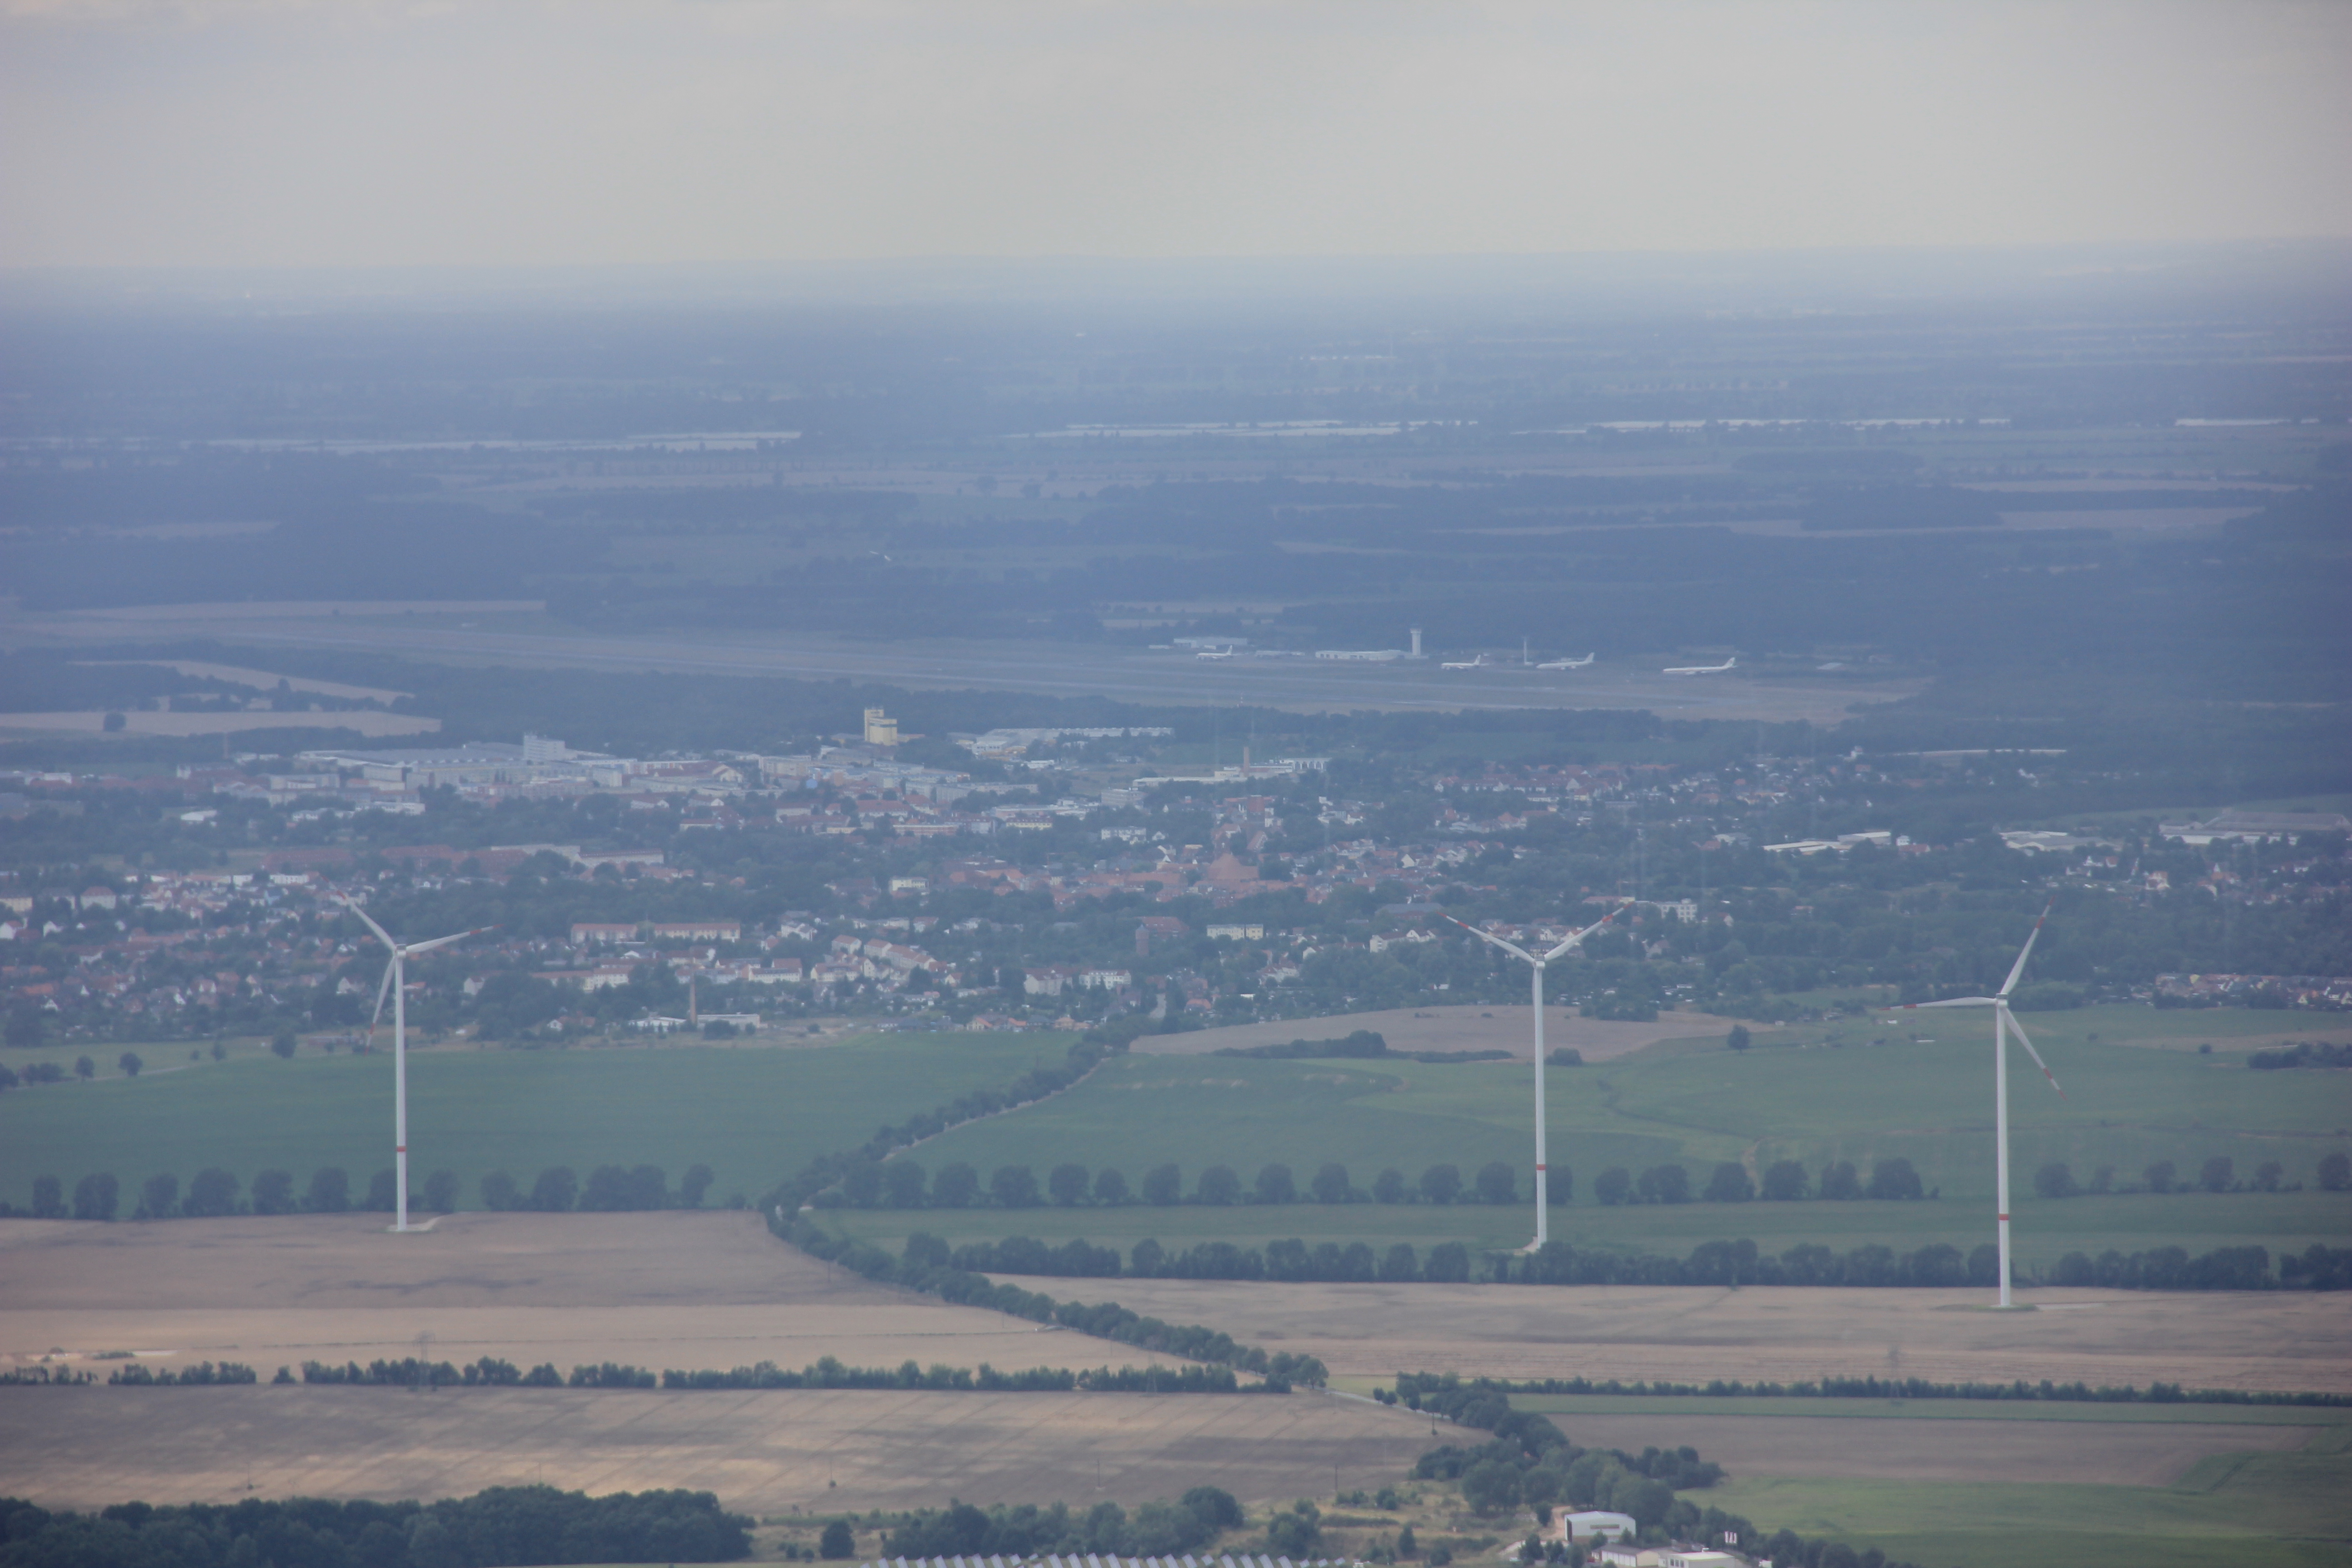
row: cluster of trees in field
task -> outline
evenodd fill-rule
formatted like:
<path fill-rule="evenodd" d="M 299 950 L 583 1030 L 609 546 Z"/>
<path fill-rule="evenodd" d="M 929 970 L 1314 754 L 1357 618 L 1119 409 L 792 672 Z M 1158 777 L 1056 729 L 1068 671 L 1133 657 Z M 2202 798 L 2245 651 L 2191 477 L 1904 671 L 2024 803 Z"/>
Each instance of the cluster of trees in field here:
<path fill-rule="evenodd" d="M 997 1506 L 986 1510 L 957 1500 L 945 1509 L 918 1510 L 886 1536 L 884 1552 L 897 1558 L 974 1558 L 1060 1554 L 1169 1555 L 1191 1551 L 1246 1522 L 1242 1506 L 1230 1493 L 1210 1485 L 1190 1489 L 1176 1502 L 1144 1502 L 1131 1515 L 1115 1502 L 1100 1502 L 1081 1515 L 1063 1504 Z M 835 1556 L 830 1539 L 822 1542 L 826 1556 Z"/>
<path fill-rule="evenodd" d="M 365 1196 L 354 1202 L 349 1173 L 341 1167 L 320 1167 L 299 1194 L 290 1172 L 265 1169 L 254 1177 L 248 1197 L 240 1197 L 240 1184 L 233 1172 L 210 1166 L 193 1177 L 184 1194 L 177 1175 L 159 1173 L 142 1183 L 131 1219 L 397 1211 L 398 1186 L 393 1169 L 375 1172 Z M 648 1164 L 629 1168 L 607 1164 L 593 1169 L 584 1188 L 571 1167 L 544 1169 L 528 1192 L 503 1170 L 491 1172 L 480 1180 L 481 1206 L 493 1210 L 612 1212 L 700 1206 L 715 1175 L 707 1164 L 691 1166 L 674 1193 L 662 1169 Z M 30 1217 L 111 1221 L 119 1215 L 122 1188 L 113 1173 L 94 1173 L 79 1179 L 68 1205 L 61 1179 L 47 1174 L 35 1179 Z M 410 1194 L 410 1207 L 433 1214 L 457 1211 L 460 1183 L 453 1171 L 438 1170 Z"/>
<path fill-rule="evenodd" d="M 2068 1162 L 2050 1162 L 2036 1169 L 2032 1183 L 2038 1194 L 2051 1200 L 2135 1191 L 2159 1194 L 2198 1191 L 2213 1194 L 2238 1192 L 2271 1193 L 2301 1191 L 2301 1183 L 2288 1184 L 2284 1164 L 2276 1160 L 2260 1162 L 2250 1177 L 2241 1180 L 2231 1157 L 2216 1155 L 2204 1161 L 2193 1181 L 2184 1181 L 2175 1162 L 2164 1158 L 2145 1166 L 2139 1184 L 2117 1184 L 2112 1165 L 2098 1166 L 2086 1181 L 2077 1181 Z M 2352 1189 L 2352 1156 L 2339 1151 L 2323 1155 L 2315 1169 L 2315 1184 L 2323 1190 L 2336 1192 Z"/>
<path fill-rule="evenodd" d="M 217 1568 L 223 1563 L 268 1563 L 281 1568 L 446 1568 L 446 1564 L 510 1565 L 563 1562 L 657 1563 L 730 1562 L 749 1555 L 753 1520 L 722 1510 L 713 1493 L 677 1490 L 616 1493 L 599 1498 L 536 1486 L 490 1489 L 467 1498 L 425 1504 L 297 1499 L 162 1507 L 129 1501 L 90 1514 L 48 1510 L 23 1500 L 0 1498 L 0 1563 L 8 1568 L 85 1568 L 91 1563 L 138 1564 L 140 1568 Z"/>

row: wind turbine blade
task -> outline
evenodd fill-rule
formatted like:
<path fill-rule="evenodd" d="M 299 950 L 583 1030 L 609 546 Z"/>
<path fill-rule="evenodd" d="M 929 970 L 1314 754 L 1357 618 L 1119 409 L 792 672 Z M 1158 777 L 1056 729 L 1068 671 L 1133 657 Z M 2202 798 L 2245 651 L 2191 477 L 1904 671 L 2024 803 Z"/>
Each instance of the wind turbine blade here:
<path fill-rule="evenodd" d="M 2013 1034 L 2037 1067 L 2042 1070 L 2054 1090 L 2066 1098 L 2063 1090 L 2022 1029 L 2016 1022 L 2009 1008 L 2004 1005 L 1998 1010 L 2000 1024 Z"/>
<path fill-rule="evenodd" d="M 1537 962 L 1530 953 L 1515 944 L 1451 916 L 1444 917 L 1479 939 L 1532 963 Z"/>
<path fill-rule="evenodd" d="M 408 955 L 413 956 L 432 951 L 487 931 L 496 928 L 478 928 L 427 942 L 410 945 L 405 951 Z"/>
<path fill-rule="evenodd" d="M 1999 998 L 1980 996 L 1948 999 L 1923 1004 L 1904 1005 L 1902 1010 L 1924 1010 L 1981 1005 L 1998 1005 Z"/>
<path fill-rule="evenodd" d="M 1546 963 L 1576 947 L 1612 921 L 1625 906 L 1621 905 L 1611 910 L 1592 925 L 1572 934 L 1545 956 Z"/>
<path fill-rule="evenodd" d="M 2008 997 L 2017 984 L 2027 963 L 2036 941 L 2053 906 L 2046 904 L 2042 915 L 2038 918 L 2029 937 L 1998 994 L 2002 998 Z"/>
<path fill-rule="evenodd" d="M 341 901 L 391 949 L 398 946 L 382 926 L 375 921 L 356 903 L 347 897 Z"/>
<path fill-rule="evenodd" d="M 380 1022 L 382 1013 L 394 975 L 397 962 L 388 961 L 384 970 L 368 1031 L 368 1045 L 372 1047 L 373 1034 Z"/>

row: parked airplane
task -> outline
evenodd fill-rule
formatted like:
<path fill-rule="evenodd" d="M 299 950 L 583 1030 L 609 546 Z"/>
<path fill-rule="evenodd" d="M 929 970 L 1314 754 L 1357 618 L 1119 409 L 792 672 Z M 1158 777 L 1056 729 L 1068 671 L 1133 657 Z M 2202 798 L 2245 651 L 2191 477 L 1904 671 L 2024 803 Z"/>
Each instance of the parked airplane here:
<path fill-rule="evenodd" d="M 1732 656 L 1720 665 L 1709 666 L 1669 668 L 1663 670 L 1664 674 L 1675 676 L 1698 676 L 1732 670 L 1736 664 L 1736 656 Z"/>
<path fill-rule="evenodd" d="M 1196 658 L 1206 660 L 1228 660 L 1235 658 L 1235 650 L 1231 647 L 1216 650 L 1202 650 L 1196 653 Z"/>
<path fill-rule="evenodd" d="M 1536 667 L 1541 669 L 1573 669 L 1585 668 L 1594 664 L 1596 654 L 1590 653 L 1580 659 L 1572 659 L 1563 658 L 1540 664 Z"/>
<path fill-rule="evenodd" d="M 1441 670 L 1468 670 L 1486 667 L 1488 662 L 1486 655 L 1482 653 L 1470 661 L 1445 662 L 1441 664 Z"/>

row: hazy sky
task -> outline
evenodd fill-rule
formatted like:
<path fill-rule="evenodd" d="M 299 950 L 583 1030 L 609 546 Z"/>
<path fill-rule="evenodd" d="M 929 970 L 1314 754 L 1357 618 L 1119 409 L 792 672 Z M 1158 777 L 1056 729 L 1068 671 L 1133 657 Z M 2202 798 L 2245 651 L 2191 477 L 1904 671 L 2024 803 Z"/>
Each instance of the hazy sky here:
<path fill-rule="evenodd" d="M 365 0 L 0 0 L 0 264 L 234 265 L 593 263 L 963 255 L 1229 256 L 1574 251 L 2228 238 L 2352 233 L 2352 4 L 2170 3 L 1559 3 L 1073 0 L 521 0 L 396 4 Z"/>

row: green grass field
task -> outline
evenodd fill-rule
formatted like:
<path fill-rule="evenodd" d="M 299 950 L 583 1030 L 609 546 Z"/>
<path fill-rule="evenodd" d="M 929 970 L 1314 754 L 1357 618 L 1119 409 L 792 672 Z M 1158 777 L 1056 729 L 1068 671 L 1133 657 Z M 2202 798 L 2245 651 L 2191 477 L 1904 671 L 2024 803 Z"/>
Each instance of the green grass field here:
<path fill-rule="evenodd" d="M 1890 1032 L 1846 1024 L 1847 1046 L 1828 1047 L 1819 1027 L 1744 1053 L 1670 1042 L 1630 1058 L 1549 1075 L 1551 1163 L 1572 1172 L 1576 1202 L 1555 1216 L 1554 1234 L 1574 1244 L 1674 1251 L 1725 1237 L 1751 1237 L 1770 1251 L 1798 1244 L 1972 1247 L 1990 1238 L 1991 1131 L 1989 1043 L 1934 1020 L 1935 1043 L 1860 1044 Z M 2021 1258 L 2044 1264 L 2069 1251 L 2179 1245 L 2196 1251 L 2253 1240 L 2281 1250 L 2340 1240 L 2352 1227 L 2352 1194 L 2315 1190 L 2319 1157 L 2352 1142 L 2352 1074 L 2250 1071 L 2238 1052 L 2197 1053 L 2193 1042 L 2221 1022 L 2278 1033 L 2277 1016 L 2108 1008 L 2034 1016 L 2029 1024 L 2068 1088 L 2063 1100 L 2030 1070 L 2012 1075 L 2013 1203 Z M 1189 1188 L 1205 1166 L 1228 1164 L 1248 1184 L 1266 1163 L 1286 1163 L 1302 1187 L 1324 1161 L 1339 1161 L 1361 1189 L 1386 1165 L 1416 1178 L 1427 1165 L 1450 1161 L 1467 1176 L 1495 1159 L 1523 1169 L 1530 1157 L 1526 1066 L 1129 1056 L 1110 1061 L 1087 1083 L 1047 1104 L 954 1131 L 909 1155 L 930 1171 L 960 1159 L 986 1173 L 1000 1164 L 1115 1166 L 1136 1186 L 1153 1165 L 1178 1163 Z M 828 1215 L 855 1234 L 889 1242 L 919 1228 L 957 1239 L 1023 1235 L 1127 1246 L 1149 1235 L 1171 1247 L 1202 1239 L 1524 1243 L 1529 1217 L 1522 1207 L 1303 1205 L 843 1213 Z M 1798 1159 L 1815 1173 L 1831 1158 L 1869 1165 L 1895 1154 L 1910 1159 L 1939 1197 L 1930 1201 L 1600 1207 L 1591 1197 L 1602 1168 L 1682 1162 L 1700 1184 L 1717 1161 Z M 2045 1160 L 2066 1160 L 2081 1181 L 2105 1163 L 2126 1183 L 2161 1158 L 2187 1183 L 2215 1154 L 2231 1157 L 2242 1179 L 2273 1159 L 2305 1192 L 2126 1194 L 2050 1201 L 2033 1195 L 2031 1174 Z M 2119 1038 L 2189 1045 L 2166 1049 Z"/>
<path fill-rule="evenodd" d="M 1708 1501 L 1769 1527 L 1877 1546 L 1890 1556 L 1939 1568 L 2191 1568 L 2224 1562 L 2233 1568 L 2306 1568 L 2352 1562 L 2352 1465 L 2344 1448 L 2352 1426 L 2319 1434 L 2305 1451 L 2216 1456 L 2201 1462 L 2176 1486 L 2162 1488 L 2064 1484 L 1903 1482 L 1835 1479 L 1731 1479 L 1708 1492 Z"/>
<path fill-rule="evenodd" d="M 2219 1562 L 2281 1568 L 2352 1562 L 2352 1411 L 2206 1405 L 2163 1406 L 2031 1402 L 1709 1399 L 1513 1395 L 1513 1406 L 1556 1415 L 1647 1413 L 1691 1415 L 2061 1422 L 2086 1427 L 2122 1422 L 2315 1427 L 2299 1450 L 2211 1455 L 2171 1487 L 1729 1478 L 1705 1500 L 1769 1529 L 1841 1538 L 1935 1568 L 2167 1568 Z"/>
<path fill-rule="evenodd" d="M 811 1048 L 677 1047 L 544 1050 L 438 1049 L 413 1053 L 408 1066 L 413 1184 L 445 1167 L 460 1176 L 463 1205 L 477 1207 L 478 1177 L 502 1167 L 526 1184 L 547 1165 L 571 1165 L 583 1179 L 595 1164 L 660 1165 L 674 1184 L 693 1163 L 709 1163 L 717 1176 L 707 1203 L 759 1194 L 818 1154 L 862 1142 L 880 1126 L 1062 1058 L 1068 1036 L 944 1034 L 870 1036 Z M 111 1170 L 125 1185 L 125 1213 L 146 1175 L 170 1172 L 184 1184 L 202 1167 L 223 1166 L 248 1186 L 256 1172 L 274 1167 L 294 1172 L 299 1188 L 320 1165 L 344 1166 L 361 1193 L 373 1172 L 391 1166 L 393 1064 L 389 1054 L 276 1057 L 251 1051 L 165 1073 L 152 1048 L 150 1072 L 0 1094 L 0 1197 L 26 1205 L 36 1175 L 59 1175 L 68 1191 L 83 1173 Z"/>
<path fill-rule="evenodd" d="M 1989 1044 L 1945 1015 L 1929 1019 L 1926 1045 L 1869 1019 L 1764 1032 L 1755 1050 L 1670 1041 L 1632 1058 L 1549 1075 L 1552 1165 L 1572 1172 L 1576 1202 L 1555 1215 L 1554 1234 L 1576 1245 L 1680 1252 L 1712 1238 L 1751 1237 L 1762 1247 L 1976 1245 L 1990 1237 Z M 2310 1188 L 2321 1153 L 2352 1144 L 2352 1074 L 2250 1071 L 2232 1044 L 2315 1022 L 2295 1015 L 2098 1008 L 2028 1019 L 2072 1097 L 2060 1100 L 2029 1069 L 2012 1082 L 2018 1251 L 2030 1266 L 2072 1251 L 2261 1243 L 2281 1251 L 2352 1234 L 2352 1195 Z M 1065 1036 L 871 1036 L 835 1047 L 424 1050 L 412 1060 L 413 1180 L 451 1168 L 470 1204 L 480 1174 L 502 1167 L 526 1182 L 542 1166 L 656 1163 L 676 1178 L 698 1162 L 718 1173 L 710 1201 L 758 1193 L 817 1153 L 1062 1054 Z M 987 1173 L 1000 1164 L 1115 1166 L 1136 1186 L 1153 1165 L 1178 1163 L 1189 1187 L 1205 1166 L 1288 1164 L 1302 1186 L 1326 1160 L 1345 1163 L 1359 1188 L 1391 1165 L 1415 1178 L 1430 1164 L 1528 1163 L 1528 1068 L 1515 1063 L 1444 1065 L 1133 1055 L 1109 1060 L 1084 1085 L 1049 1102 L 958 1129 L 906 1155 L 933 1171 L 960 1159 Z M 241 1042 L 224 1063 L 186 1063 L 184 1047 L 146 1047 L 149 1071 L 0 1095 L 0 1199 L 27 1203 L 34 1176 L 111 1170 L 125 1183 L 222 1164 L 247 1184 L 257 1170 L 342 1164 L 359 1184 L 390 1162 L 390 1062 L 385 1055 L 276 1058 Z M 1521 1245 L 1530 1219 L 1525 1206 L 1314 1205 L 831 1213 L 849 1231 L 891 1244 L 918 1228 L 960 1239 L 1021 1234 L 1119 1245 L 1276 1239 Z M 1717 1160 L 1870 1163 L 1906 1156 L 1940 1196 L 1931 1201 L 1600 1207 L 1591 1195 L 1601 1169 L 1681 1162 L 1699 1183 Z M 2187 1181 L 2210 1154 L 2229 1155 L 2242 1176 L 2274 1158 L 2305 1192 L 2132 1194 L 2045 1202 L 2032 1195 L 2030 1174 L 2044 1159 L 2067 1159 L 2080 1179 L 2110 1163 L 2126 1182 L 2162 1157 Z"/>
<path fill-rule="evenodd" d="M 1846 1540 L 1935 1568 L 2165 1568 L 2217 1563 L 2288 1568 L 2352 1561 L 2352 1411 L 2218 1405 L 2160 1406 L 2026 1402 L 1727 1399 L 1513 1395 L 1513 1406 L 1554 1415 L 1650 1414 L 2062 1422 L 2085 1427 L 2123 1422 L 2298 1426 L 2315 1429 L 2298 1450 L 2211 1455 L 2170 1487 L 1732 1478 L 1702 1496 L 1705 1501 L 1752 1519 L 1759 1527 Z"/>
<path fill-rule="evenodd" d="M 897 1248 L 910 1233 L 924 1232 L 960 1241 L 1024 1236 L 1056 1243 L 1074 1237 L 1126 1249 L 1148 1236 L 1171 1249 L 1218 1239 L 1255 1247 L 1274 1239 L 1370 1243 L 1377 1252 L 1402 1240 L 1422 1249 L 1449 1239 L 1496 1250 L 1523 1246 L 1531 1234 L 1529 1207 L 1351 1205 L 1334 1208 L 1310 1203 L 1283 1205 L 935 1210 L 827 1211 L 818 1217 L 843 1233 Z M 1937 1242 L 1967 1249 L 1993 1239 L 1990 1210 L 1948 1198 L 1937 1203 L 1748 1204 L 1607 1209 L 1582 1205 L 1554 1213 L 1551 1236 L 1573 1246 L 1680 1254 L 1710 1240 L 1750 1238 L 1769 1254 L 1811 1242 L 1843 1251 L 1872 1243 L 1907 1252 Z M 2254 1241 L 2278 1253 L 2319 1242 L 2340 1246 L 2352 1221 L 2352 1194 L 2308 1192 L 2290 1194 L 2138 1195 L 2050 1203 L 2019 1201 L 2012 1239 L 2021 1266 L 2047 1265 L 2070 1251 L 2137 1250 L 2176 1244 L 2196 1253 Z"/>

